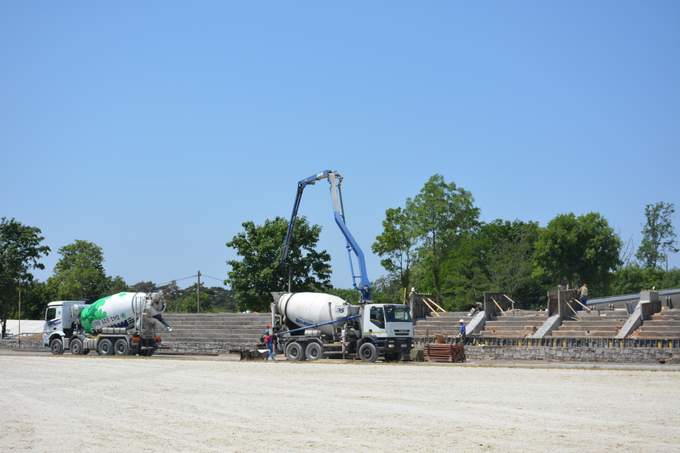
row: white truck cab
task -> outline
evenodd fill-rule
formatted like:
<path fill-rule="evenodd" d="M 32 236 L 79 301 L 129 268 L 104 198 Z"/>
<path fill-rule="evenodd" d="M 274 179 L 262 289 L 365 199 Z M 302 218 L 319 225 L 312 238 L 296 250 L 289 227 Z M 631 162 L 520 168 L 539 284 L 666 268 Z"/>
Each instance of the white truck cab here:
<path fill-rule="evenodd" d="M 86 306 L 85 301 L 56 301 L 49 303 L 45 313 L 45 322 L 43 330 L 43 346 L 53 348 L 58 350 L 52 353 L 63 351 L 65 342 L 68 347 L 68 340 L 72 335 L 79 321 L 79 310 Z"/>
<path fill-rule="evenodd" d="M 400 360 L 403 354 L 409 352 L 413 346 L 413 325 L 410 315 L 410 308 L 404 305 L 382 304 L 363 305 L 362 326 L 362 338 L 372 340 L 371 344 L 375 347 L 376 351 L 370 346 L 363 347 L 366 342 L 361 342 L 358 352 L 359 357 L 366 361 L 373 361 L 376 353 L 381 356 L 385 356 L 389 360 Z"/>

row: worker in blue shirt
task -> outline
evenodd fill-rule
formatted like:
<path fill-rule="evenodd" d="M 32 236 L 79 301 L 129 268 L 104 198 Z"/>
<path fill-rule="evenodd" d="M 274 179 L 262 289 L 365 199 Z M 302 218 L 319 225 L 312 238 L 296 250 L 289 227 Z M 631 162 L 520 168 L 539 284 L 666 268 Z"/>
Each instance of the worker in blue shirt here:
<path fill-rule="evenodd" d="M 459 336 L 465 339 L 466 335 L 466 327 L 462 318 L 460 321 L 461 328 L 460 326 L 460 332 Z"/>

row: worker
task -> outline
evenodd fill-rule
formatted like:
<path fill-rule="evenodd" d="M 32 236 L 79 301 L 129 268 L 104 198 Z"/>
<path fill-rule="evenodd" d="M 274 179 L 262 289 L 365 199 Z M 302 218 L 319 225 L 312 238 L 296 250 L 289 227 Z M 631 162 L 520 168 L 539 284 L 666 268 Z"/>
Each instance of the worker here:
<path fill-rule="evenodd" d="M 273 350 L 273 339 L 271 335 L 270 337 L 269 330 L 266 330 L 265 343 L 269 351 L 267 357 L 266 355 L 265 360 L 267 360 L 270 358 L 275 361 L 275 356 Z"/>
<path fill-rule="evenodd" d="M 476 302 L 475 304 L 468 315 L 469 316 L 473 316 L 477 314 L 479 312 L 483 310 L 483 307 L 481 302 Z"/>
<path fill-rule="evenodd" d="M 460 321 L 459 320 L 461 326 L 460 328 L 460 332 L 458 336 L 464 339 L 466 338 L 466 327 L 462 318 Z"/>
<path fill-rule="evenodd" d="M 580 301 L 583 306 L 583 310 L 587 310 L 587 306 L 588 292 L 587 284 L 584 283 L 579 289 L 577 295 L 580 295 Z"/>

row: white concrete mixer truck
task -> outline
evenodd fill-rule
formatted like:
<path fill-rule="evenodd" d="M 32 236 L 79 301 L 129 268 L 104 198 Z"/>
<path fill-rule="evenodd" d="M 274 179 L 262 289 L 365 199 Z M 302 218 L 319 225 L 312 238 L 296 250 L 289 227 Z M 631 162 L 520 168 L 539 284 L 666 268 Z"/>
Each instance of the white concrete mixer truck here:
<path fill-rule="evenodd" d="M 49 303 L 45 315 L 43 343 L 55 356 L 69 349 L 72 355 L 84 355 L 93 350 L 104 356 L 115 355 L 134 355 L 151 356 L 160 345 L 162 339 L 157 333 L 157 329 L 173 330 L 161 316 L 167 306 L 161 293 L 144 293 L 124 292 L 100 299 L 91 304 L 81 301 L 59 301 Z"/>
<path fill-rule="evenodd" d="M 356 357 L 366 362 L 375 362 L 380 356 L 387 361 L 399 361 L 408 356 L 413 346 L 413 326 L 408 306 L 387 304 L 368 304 L 352 305 L 337 296 L 320 293 L 273 293 L 275 301 L 272 307 L 272 321 L 271 332 L 277 340 L 277 351 L 284 353 L 289 360 L 293 361 Z"/>
<path fill-rule="evenodd" d="M 298 182 L 297 194 L 280 263 L 288 267 L 288 293 L 272 293 L 274 300 L 272 307 L 272 331 L 278 351 L 283 352 L 289 360 L 295 361 L 337 357 L 345 358 L 354 354 L 363 361 L 374 362 L 381 356 L 388 361 L 399 361 L 403 356 L 408 355 L 413 347 L 413 327 L 408 305 L 372 304 L 370 282 L 367 276 L 364 254 L 346 226 L 341 190 L 342 176 L 327 169 Z M 359 291 L 359 305 L 353 305 L 333 295 L 318 293 L 292 293 L 292 269 L 286 261 L 289 253 L 293 230 L 304 188 L 322 179 L 328 179 L 329 183 L 335 220 L 346 239 L 354 288 Z M 352 260 L 352 251 L 356 255 L 361 275 L 355 275 Z"/>

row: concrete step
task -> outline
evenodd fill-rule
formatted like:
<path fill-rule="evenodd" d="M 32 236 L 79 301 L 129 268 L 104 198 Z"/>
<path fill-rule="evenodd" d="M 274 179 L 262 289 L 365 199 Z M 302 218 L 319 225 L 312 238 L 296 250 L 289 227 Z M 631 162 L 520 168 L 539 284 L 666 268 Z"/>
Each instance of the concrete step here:
<path fill-rule="evenodd" d="M 553 332 L 552 337 L 555 338 L 611 338 L 615 337 L 617 332 L 557 332 Z"/>
<path fill-rule="evenodd" d="M 470 313 L 468 312 L 437 312 L 438 316 L 432 313 L 430 313 L 426 319 L 435 318 L 455 318 L 460 319 L 466 317 Z"/>
<path fill-rule="evenodd" d="M 644 324 L 639 328 L 640 332 L 648 332 L 652 331 L 661 332 L 677 332 L 680 336 L 680 326 L 666 326 L 648 325 Z"/>
<path fill-rule="evenodd" d="M 592 327 L 603 326 L 610 327 L 621 326 L 625 323 L 619 321 L 613 322 L 604 322 L 582 321 L 564 321 L 561 326 L 586 327 Z"/>
<path fill-rule="evenodd" d="M 547 318 L 512 318 L 514 319 L 507 318 L 509 319 L 494 319 L 486 321 L 486 324 L 499 325 L 520 325 L 524 324 L 541 325 L 545 322 Z"/>
<path fill-rule="evenodd" d="M 636 337 L 639 339 L 673 339 L 677 340 L 680 339 L 680 333 L 674 333 L 676 334 L 668 333 L 659 333 L 652 332 L 648 333 L 641 333 Z"/>
<path fill-rule="evenodd" d="M 663 320 L 651 319 L 653 320 L 644 321 L 644 326 L 654 326 L 675 327 L 680 327 L 680 320 L 675 321 L 674 319 L 673 321 L 667 320 Z"/>
<path fill-rule="evenodd" d="M 503 334 L 495 333 L 485 333 L 483 334 L 483 338 L 526 338 L 531 336 L 531 333 L 525 332 L 508 332 Z"/>

